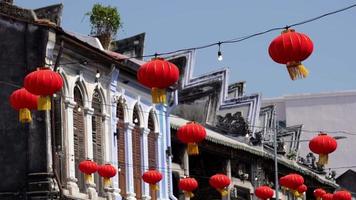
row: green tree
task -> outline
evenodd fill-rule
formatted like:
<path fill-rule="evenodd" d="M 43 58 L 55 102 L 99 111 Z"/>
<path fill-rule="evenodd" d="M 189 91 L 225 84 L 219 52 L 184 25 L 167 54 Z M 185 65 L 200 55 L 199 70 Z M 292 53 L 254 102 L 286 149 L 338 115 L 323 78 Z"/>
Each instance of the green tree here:
<path fill-rule="evenodd" d="M 98 4 L 94 4 L 92 10 L 86 14 L 90 17 L 91 29 L 91 34 L 94 36 L 98 37 L 102 44 L 105 49 L 109 47 L 111 40 L 116 36 L 117 32 L 121 26 L 121 20 L 120 15 L 116 7 L 106 6 L 100 5 L 102 4 L 96 3 Z"/>

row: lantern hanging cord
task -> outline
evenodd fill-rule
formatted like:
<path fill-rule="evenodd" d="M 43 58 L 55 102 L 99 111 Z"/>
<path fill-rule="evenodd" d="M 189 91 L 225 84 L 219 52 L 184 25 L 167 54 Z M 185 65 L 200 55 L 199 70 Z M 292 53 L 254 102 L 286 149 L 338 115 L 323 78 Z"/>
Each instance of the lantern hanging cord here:
<path fill-rule="evenodd" d="M 172 51 L 160 53 L 156 53 L 151 55 L 145 55 L 138 57 L 131 57 L 120 60 L 124 60 L 134 58 L 151 57 L 155 56 L 170 55 L 175 53 L 186 52 L 194 50 L 198 50 L 208 48 L 214 46 L 219 46 L 223 44 L 228 44 L 241 42 L 245 40 L 247 40 L 254 37 L 266 34 L 270 32 L 282 30 L 298 26 L 312 22 L 328 16 L 343 12 L 352 8 L 356 7 L 356 3 L 349 6 L 330 12 L 321 15 L 316 17 L 312 18 L 299 22 L 281 27 L 277 27 L 256 33 L 244 36 L 235 38 L 229 40 L 221 41 L 213 43 L 195 47 L 180 49 Z"/>

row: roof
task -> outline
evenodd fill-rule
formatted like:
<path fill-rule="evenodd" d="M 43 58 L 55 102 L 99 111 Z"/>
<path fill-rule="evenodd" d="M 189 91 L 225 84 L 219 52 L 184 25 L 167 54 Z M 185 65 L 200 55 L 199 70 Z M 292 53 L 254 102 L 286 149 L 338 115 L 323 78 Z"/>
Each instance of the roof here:
<path fill-rule="evenodd" d="M 260 156 L 271 159 L 274 159 L 274 155 L 259 148 L 254 147 L 238 141 L 221 134 L 210 129 L 206 128 L 207 135 L 206 140 L 211 142 L 229 147 L 243 151 L 248 152 L 257 156 Z M 337 184 L 331 181 L 324 178 L 324 177 L 317 174 L 304 167 L 299 165 L 294 161 L 278 156 L 278 163 L 283 165 L 291 169 L 314 178 L 320 182 L 320 183 L 328 185 L 337 188 L 338 186 Z M 170 120 L 171 127 L 174 129 L 177 129 L 183 125 L 190 121 L 184 119 L 177 116 L 171 115 Z"/>

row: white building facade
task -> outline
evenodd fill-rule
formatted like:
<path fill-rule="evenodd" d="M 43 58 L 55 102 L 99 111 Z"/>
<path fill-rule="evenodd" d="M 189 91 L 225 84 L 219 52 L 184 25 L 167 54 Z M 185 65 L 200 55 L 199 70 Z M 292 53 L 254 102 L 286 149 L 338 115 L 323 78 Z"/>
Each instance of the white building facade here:
<path fill-rule="evenodd" d="M 348 138 L 337 140 L 338 146 L 336 151 L 329 156 L 329 164 L 325 167 L 337 171 L 337 176 L 343 173 L 347 170 L 347 166 L 354 166 L 356 163 L 356 158 L 354 154 L 356 151 L 355 143 L 356 137 L 356 126 L 355 122 L 356 116 L 356 91 L 344 91 L 340 92 L 336 92 L 313 94 L 290 95 L 276 98 L 264 99 L 263 101 L 263 105 L 276 105 L 276 117 L 277 121 L 285 121 L 287 126 L 303 124 L 303 130 L 301 136 L 301 140 L 309 140 L 318 134 L 318 131 L 324 131 L 332 136 L 343 136 Z M 301 143 L 299 155 L 305 157 L 306 154 L 310 152 L 307 141 Z M 341 169 L 338 167 L 346 167 Z"/>

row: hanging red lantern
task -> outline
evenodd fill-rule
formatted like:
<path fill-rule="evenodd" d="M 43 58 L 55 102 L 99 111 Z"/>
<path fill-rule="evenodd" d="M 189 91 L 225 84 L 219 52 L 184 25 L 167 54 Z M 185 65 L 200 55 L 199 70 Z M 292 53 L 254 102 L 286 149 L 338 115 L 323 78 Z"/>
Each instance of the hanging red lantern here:
<path fill-rule="evenodd" d="M 63 85 L 63 81 L 60 75 L 57 73 L 48 68 L 41 68 L 36 71 L 32 72 L 25 77 L 24 83 L 24 87 L 30 92 L 36 95 L 40 95 L 40 97 L 38 101 L 38 110 L 50 110 L 51 108 L 51 101 L 50 96 L 61 89 Z"/>
<path fill-rule="evenodd" d="M 197 155 L 199 154 L 198 143 L 202 141 L 206 138 L 206 132 L 205 128 L 201 125 L 195 122 L 190 122 L 185 125 L 179 128 L 177 132 L 177 136 L 180 141 L 186 144 L 188 144 L 188 154 L 191 155 Z"/>
<path fill-rule="evenodd" d="M 295 193 L 297 197 L 299 197 L 303 196 L 303 192 L 304 194 L 307 190 L 308 189 L 306 185 L 303 184 L 299 186 L 296 190 L 298 192 Z"/>
<path fill-rule="evenodd" d="M 314 196 L 317 200 L 321 200 L 323 195 L 326 194 L 326 191 L 320 188 L 316 189 L 313 191 L 313 193 Z"/>
<path fill-rule="evenodd" d="M 296 189 L 304 183 L 304 179 L 301 175 L 297 174 L 289 174 L 286 176 L 285 185 L 286 187 L 292 190 L 298 190 Z"/>
<path fill-rule="evenodd" d="M 257 188 L 256 187 L 255 194 L 256 196 L 262 200 L 272 199 L 270 198 L 272 198 L 274 194 L 274 190 L 267 186 L 261 186 Z"/>
<path fill-rule="evenodd" d="M 177 82 L 179 78 L 179 70 L 177 66 L 172 63 L 165 60 L 161 58 L 155 58 L 150 61 L 142 65 L 139 69 L 137 73 L 137 78 L 140 83 L 152 89 L 152 103 L 166 103 L 166 91 L 165 89 Z"/>
<path fill-rule="evenodd" d="M 309 147 L 312 152 L 316 154 L 319 154 L 319 160 L 317 163 L 318 166 L 323 166 L 328 163 L 328 154 L 332 153 L 333 152 L 337 149 L 337 142 L 334 138 L 329 136 L 325 133 L 323 133 L 321 132 L 318 136 L 314 137 L 309 143 Z"/>
<path fill-rule="evenodd" d="M 224 174 L 217 174 L 210 177 L 209 182 L 210 185 L 218 191 L 220 192 L 220 193 L 223 197 L 227 195 L 228 193 L 228 186 L 230 185 L 231 181 L 228 176 L 227 176 Z"/>
<path fill-rule="evenodd" d="M 290 76 L 292 80 L 299 78 L 304 78 L 309 74 L 308 70 L 300 63 L 309 57 L 313 51 L 313 43 L 310 38 L 306 35 L 302 33 L 294 32 L 296 31 L 292 29 L 288 29 L 283 31 L 281 35 L 275 38 L 271 43 L 268 50 L 270 56 L 275 62 L 286 65 Z"/>
<path fill-rule="evenodd" d="M 333 194 L 329 193 L 324 194 L 321 198 L 323 200 L 333 200 Z"/>
<path fill-rule="evenodd" d="M 19 121 L 22 123 L 28 123 L 32 121 L 32 119 L 30 110 L 35 109 L 37 108 L 38 96 L 30 93 L 24 87 L 13 92 L 9 98 L 10 104 L 13 108 L 19 111 Z"/>
<path fill-rule="evenodd" d="M 179 189 L 183 191 L 185 195 L 185 196 L 190 198 L 194 197 L 193 191 L 197 189 L 198 187 L 198 182 L 193 178 L 183 178 L 181 179 L 180 179 L 178 187 L 179 187 Z"/>
<path fill-rule="evenodd" d="M 92 181 L 92 174 L 98 171 L 98 166 L 96 162 L 89 160 L 85 160 L 81 162 L 80 162 L 78 167 L 81 172 L 85 174 L 85 179 L 86 183 L 91 183 Z"/>
<path fill-rule="evenodd" d="M 156 170 L 149 170 L 145 172 L 142 176 L 143 181 L 149 184 L 150 184 L 150 188 L 154 191 L 158 190 L 159 188 L 157 183 L 161 181 L 162 179 L 163 178 L 161 173 Z"/>
<path fill-rule="evenodd" d="M 98 174 L 102 177 L 104 178 L 104 186 L 107 187 L 111 184 L 111 180 L 110 179 L 116 175 L 117 171 L 115 167 L 110 164 L 104 164 L 106 165 L 99 166 L 98 169 Z"/>
<path fill-rule="evenodd" d="M 351 200 L 352 198 L 352 194 L 351 196 L 350 192 L 342 190 L 340 191 L 338 191 L 333 194 L 333 200 Z"/>

